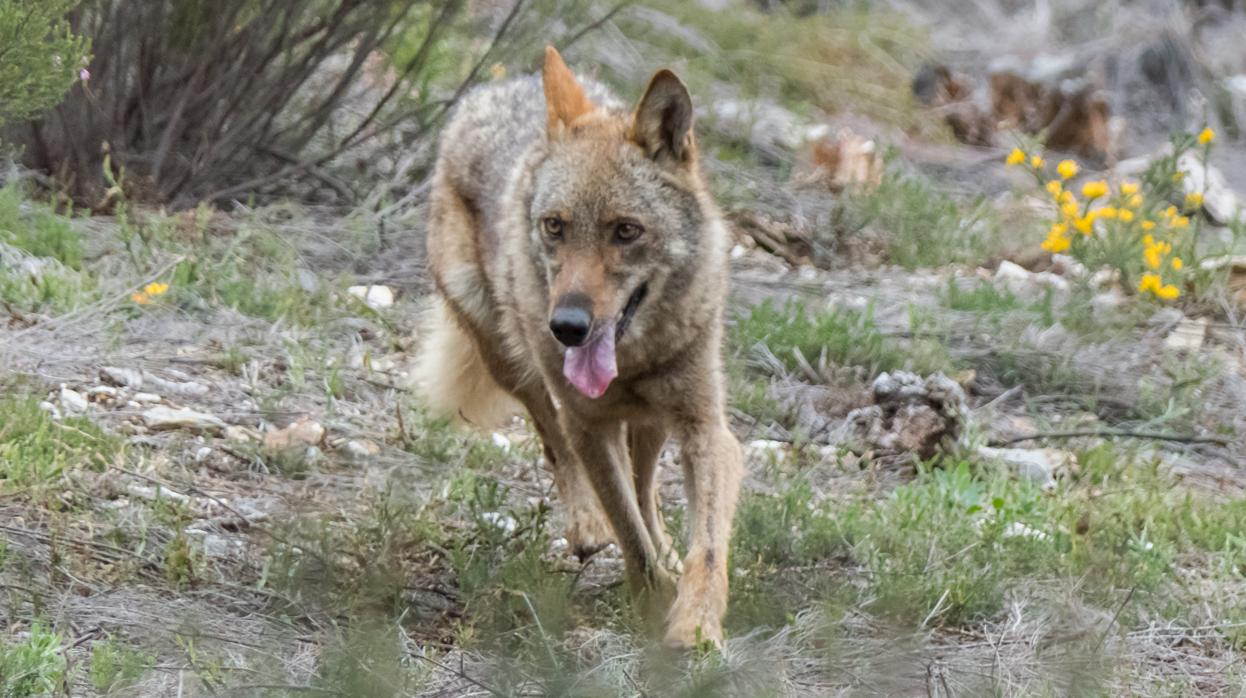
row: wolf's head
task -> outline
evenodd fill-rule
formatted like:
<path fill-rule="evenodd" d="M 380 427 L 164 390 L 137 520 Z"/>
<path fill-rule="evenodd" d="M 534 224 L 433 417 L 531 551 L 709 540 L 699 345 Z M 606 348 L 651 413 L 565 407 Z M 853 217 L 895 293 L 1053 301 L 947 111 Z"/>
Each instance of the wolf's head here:
<path fill-rule="evenodd" d="M 688 274 L 704 252 L 702 241 L 707 216 L 692 132 L 693 109 L 687 88 L 670 70 L 656 72 L 633 114 L 597 109 L 554 48 L 547 48 L 543 76 L 548 118 L 548 150 L 534 173 L 529 225 L 533 251 L 544 269 L 550 293 L 548 315 L 550 331 L 565 348 L 564 375 L 580 392 L 593 399 L 603 394 L 617 374 L 616 346 L 642 334 L 655 319 L 646 298 L 681 287 L 676 278 Z"/>

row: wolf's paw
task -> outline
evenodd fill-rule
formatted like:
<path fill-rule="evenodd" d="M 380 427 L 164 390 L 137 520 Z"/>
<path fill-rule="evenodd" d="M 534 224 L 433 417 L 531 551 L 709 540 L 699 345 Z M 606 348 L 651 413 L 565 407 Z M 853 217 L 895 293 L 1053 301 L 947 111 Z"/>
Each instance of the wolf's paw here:
<path fill-rule="evenodd" d="M 680 579 L 677 596 L 666 618 L 667 624 L 664 642 L 667 646 L 677 648 L 693 648 L 706 642 L 719 647 L 722 641 L 721 619 L 725 612 L 727 600 L 725 570 L 709 569 L 704 565 L 695 564 L 685 561 L 685 575 Z"/>
<path fill-rule="evenodd" d="M 565 535 L 570 550 L 582 563 L 613 542 L 613 534 L 603 514 L 595 507 L 570 505 L 567 510 Z"/>
<path fill-rule="evenodd" d="M 689 608 L 677 600 L 668 617 L 668 623 L 663 642 L 666 646 L 677 649 L 692 649 L 707 643 L 719 648 L 722 643 L 722 632 L 721 621 L 718 614 L 707 606 Z"/>

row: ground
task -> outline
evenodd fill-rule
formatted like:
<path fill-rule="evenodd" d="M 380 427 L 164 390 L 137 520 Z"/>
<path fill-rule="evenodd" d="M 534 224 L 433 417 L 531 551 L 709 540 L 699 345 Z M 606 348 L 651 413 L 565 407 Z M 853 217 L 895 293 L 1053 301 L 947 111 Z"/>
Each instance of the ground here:
<path fill-rule="evenodd" d="M 791 117 L 786 91 L 831 90 L 896 141 L 877 186 L 831 193 L 801 185 L 795 155 L 773 162 L 765 129 L 735 135 L 720 98 L 704 117 L 706 168 L 737 229 L 727 347 L 733 430 L 746 446 L 747 472 L 733 540 L 727 640 L 721 649 L 664 651 L 628 601 L 614 549 L 577 561 L 561 537 L 562 512 L 535 437 L 521 417 L 496 430 L 467 431 L 425 411 L 406 381 L 430 288 L 423 266 L 423 204 L 348 213 L 287 202 L 171 213 L 121 200 L 109 215 L 65 215 L 18 183 L 0 190 L 0 645 L 0 695 L 424 696 L 1239 695 L 1245 686 L 1246 480 L 1246 336 L 1240 308 L 1223 288 L 1168 304 L 1131 294 L 1119 297 L 1067 270 L 1005 272 L 1001 260 L 1025 261 L 1043 239 L 1040 205 L 1002 165 L 1007 150 L 956 146 L 908 103 L 899 63 L 884 60 L 864 86 L 796 71 L 770 105 Z M 947 376 L 957 430 L 925 449 L 886 449 L 853 432 L 882 375 Z M 907 30 L 850 16 L 837 32 L 776 18 L 761 39 L 782 47 L 803 26 L 831 63 L 910 53 Z M 743 220 L 750 214 L 763 226 L 811 234 L 804 260 L 765 251 Z M 663 454 L 661 481 L 668 527 L 681 530 L 684 508 L 677 448 Z M 711 93 L 751 55 L 733 52 L 708 69 L 688 58 L 693 94 Z M 724 45 L 753 19 L 703 29 Z M 672 18 L 649 8 L 627 20 L 660 27 Z M 871 42 L 842 42 L 842 26 L 874 31 Z"/>

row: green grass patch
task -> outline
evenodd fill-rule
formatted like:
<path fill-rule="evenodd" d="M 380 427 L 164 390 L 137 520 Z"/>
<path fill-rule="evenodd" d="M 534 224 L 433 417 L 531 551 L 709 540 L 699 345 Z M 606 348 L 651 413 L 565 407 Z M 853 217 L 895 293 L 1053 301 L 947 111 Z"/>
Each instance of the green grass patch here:
<path fill-rule="evenodd" d="M 924 33 L 901 16 L 841 7 L 803 17 L 780 9 L 765 14 L 744 1 L 722 11 L 696 2 L 666 3 L 649 1 L 644 4 L 674 20 L 654 20 L 648 13 L 621 16 L 620 23 L 626 35 L 646 38 L 645 54 L 655 56 L 654 62 L 686 66 L 680 72 L 695 94 L 709 95 L 713 86 L 724 83 L 734 86 L 745 97 L 767 97 L 799 112 L 811 107 L 831 112 L 851 112 L 904 130 L 935 138 L 946 132 L 944 125 L 923 116 L 910 90 L 911 70 L 923 62 L 928 41 Z"/>
<path fill-rule="evenodd" d="M 765 619 L 768 602 L 770 625 L 782 625 L 784 599 L 797 600 L 791 587 L 793 572 L 833 560 L 848 580 L 818 587 L 834 603 L 844 603 L 890 619 L 900 627 L 969 626 L 1000 616 L 1010 595 L 1036 595 L 1036 581 L 1100 608 L 1114 608 L 1132 591 L 1130 602 L 1120 612 L 1124 626 L 1144 615 L 1158 615 L 1179 622 L 1199 623 L 1206 603 L 1217 603 L 1184 585 L 1181 567 L 1202 570 L 1226 580 L 1237 579 L 1246 557 L 1246 501 L 1223 503 L 1203 500 L 1173 487 L 1170 479 L 1156 466 L 1107 445 L 1080 454 L 1081 470 L 1055 493 L 1047 493 L 989 463 L 952 460 L 939 467 L 920 467 L 914 481 L 898 488 L 880 502 L 864 494 L 844 502 L 816 502 L 807 486 L 797 483 L 780 496 L 752 494 L 744 497 L 737 520 L 733 557 L 737 590 L 733 605 L 732 626 L 744 630 Z M 825 580 L 829 573 L 807 577 Z"/>
<path fill-rule="evenodd" d="M 764 345 L 792 372 L 800 368 L 799 354 L 815 368 L 823 358 L 834 365 L 863 367 L 870 376 L 886 370 L 908 369 L 923 373 L 950 369 L 952 363 L 939 343 L 920 340 L 907 343 L 898 341 L 884 334 L 875 322 L 872 311 L 830 310 L 811 312 L 803 304 L 792 302 L 781 307 L 768 301 L 754 307 L 737 318 L 731 330 L 730 341 L 734 347 L 745 350 Z"/>
<path fill-rule="evenodd" d="M 70 269 L 81 270 L 84 256 L 82 236 L 73 228 L 69 219 L 59 214 L 46 204 L 28 199 L 16 183 L 0 188 L 0 241 L 26 252 L 33 256 L 54 259 Z"/>
<path fill-rule="evenodd" d="M 841 220 L 849 235 L 856 231 L 873 230 L 883 241 L 888 262 L 908 268 L 928 268 L 960 263 L 973 264 L 980 263 L 1000 250 L 1004 225 L 989 201 L 980 197 L 965 202 L 938 189 L 921 176 L 900 172 L 888 165 L 879 187 L 872 189 L 852 189 L 843 196 Z"/>
<path fill-rule="evenodd" d="M 59 692 L 66 673 L 66 660 L 63 653 L 61 636 L 35 623 L 24 640 L 0 639 L 0 695 L 10 698 L 31 698 L 50 695 Z"/>
<path fill-rule="evenodd" d="M 88 674 L 91 684 L 101 695 L 122 695 L 143 677 L 155 665 L 155 657 L 139 650 L 126 646 L 111 636 L 93 645 L 90 666 Z"/>
<path fill-rule="evenodd" d="M 53 485 L 67 471 L 80 468 L 102 470 L 115 460 L 123 447 L 121 439 L 105 432 L 89 420 L 81 418 L 68 418 L 56 421 L 32 398 L 0 397 L 0 493 L 10 493 L 41 489 Z"/>

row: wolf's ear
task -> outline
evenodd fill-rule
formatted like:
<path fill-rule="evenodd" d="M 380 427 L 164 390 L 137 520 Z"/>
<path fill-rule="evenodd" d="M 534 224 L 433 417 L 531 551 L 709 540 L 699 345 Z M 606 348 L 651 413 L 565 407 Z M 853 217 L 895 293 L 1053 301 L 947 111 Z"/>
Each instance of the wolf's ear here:
<path fill-rule="evenodd" d="M 669 158 L 678 163 L 688 162 L 693 149 L 692 123 L 693 119 L 693 109 L 689 92 L 681 80 L 671 71 L 664 69 L 655 73 L 636 110 L 630 134 L 631 139 L 642 147 L 651 158 L 661 161 Z"/>
<path fill-rule="evenodd" d="M 555 135 L 579 117 L 594 110 L 595 106 L 588 98 L 583 89 L 558 52 L 552 45 L 545 48 L 545 57 L 542 77 L 547 106 L 549 135 Z"/>

